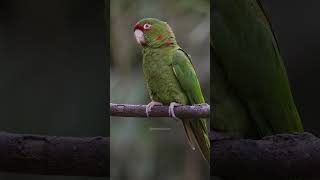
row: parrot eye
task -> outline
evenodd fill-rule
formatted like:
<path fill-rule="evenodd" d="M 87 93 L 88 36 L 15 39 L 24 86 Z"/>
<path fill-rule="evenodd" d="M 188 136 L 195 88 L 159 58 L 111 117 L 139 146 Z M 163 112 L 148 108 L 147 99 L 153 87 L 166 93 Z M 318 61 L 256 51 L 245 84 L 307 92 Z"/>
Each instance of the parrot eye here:
<path fill-rule="evenodd" d="M 151 24 L 146 24 L 148 23 L 144 24 L 143 28 L 146 29 L 150 29 L 151 28 Z"/>

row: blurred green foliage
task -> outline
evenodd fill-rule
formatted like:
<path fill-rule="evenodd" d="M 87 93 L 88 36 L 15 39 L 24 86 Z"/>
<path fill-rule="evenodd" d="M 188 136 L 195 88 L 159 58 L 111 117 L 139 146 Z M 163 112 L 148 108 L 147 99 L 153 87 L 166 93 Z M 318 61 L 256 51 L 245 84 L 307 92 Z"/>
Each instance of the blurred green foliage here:
<path fill-rule="evenodd" d="M 169 23 L 175 34 L 179 45 L 191 55 L 194 64 L 207 102 L 209 101 L 210 87 L 210 48 L 209 44 L 210 38 L 210 9 L 209 0 L 188 0 L 190 1 L 180 0 L 173 1 L 167 0 L 158 1 L 142 0 L 110 0 L 111 22 L 110 26 L 111 30 L 110 93 L 110 102 L 116 103 L 146 104 L 150 101 L 146 89 L 142 69 L 142 56 L 141 49 L 136 42 L 133 33 L 133 27 L 136 22 L 142 18 L 147 17 L 152 17 L 161 19 Z M 187 143 L 182 123 L 169 118 L 125 118 L 113 117 L 110 124 L 112 141 L 111 144 L 111 175 L 114 180 L 124 179 L 137 180 L 162 179 L 169 179 L 176 180 L 181 179 L 192 180 L 196 179 L 200 180 L 209 178 L 209 171 L 199 152 L 193 152 Z M 172 128 L 168 131 L 151 131 L 150 127 L 161 127 Z"/>

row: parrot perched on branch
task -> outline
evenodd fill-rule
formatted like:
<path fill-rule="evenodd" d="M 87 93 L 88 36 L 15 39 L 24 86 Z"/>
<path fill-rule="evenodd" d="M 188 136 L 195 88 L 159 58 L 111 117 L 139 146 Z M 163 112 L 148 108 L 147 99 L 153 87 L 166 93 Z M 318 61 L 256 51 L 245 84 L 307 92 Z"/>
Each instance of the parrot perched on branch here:
<path fill-rule="evenodd" d="M 303 128 L 290 88 L 285 68 L 274 33 L 270 23 L 259 0 L 213 0 L 213 12 L 211 15 L 211 20 L 213 28 L 211 35 L 211 44 L 213 48 L 213 103 L 214 110 L 212 124 L 214 130 L 228 133 L 247 138 L 260 138 L 264 136 L 280 133 L 285 133 L 302 132 Z"/>
<path fill-rule="evenodd" d="M 158 105 L 169 105 L 169 114 L 176 119 L 174 112 L 174 107 L 180 104 L 188 105 L 205 103 L 197 76 L 189 55 L 178 45 L 173 32 L 169 25 L 165 22 L 154 18 L 145 18 L 136 23 L 134 27 L 134 34 L 137 41 L 143 48 L 143 70 L 149 94 L 152 101 L 147 105 L 146 111 L 147 117 L 153 106 Z M 196 144 L 199 148 L 201 153 L 208 163 L 209 161 L 209 150 L 210 142 L 208 138 L 208 132 L 205 119 L 182 119 L 187 138 L 193 150 L 195 150 Z"/>

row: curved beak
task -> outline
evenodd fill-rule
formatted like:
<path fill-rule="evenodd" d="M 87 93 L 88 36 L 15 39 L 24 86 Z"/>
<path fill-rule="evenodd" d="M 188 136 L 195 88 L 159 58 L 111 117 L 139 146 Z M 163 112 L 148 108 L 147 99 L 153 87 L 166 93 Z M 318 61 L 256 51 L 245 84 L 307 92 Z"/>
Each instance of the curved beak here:
<path fill-rule="evenodd" d="M 142 30 L 144 30 L 142 25 L 138 23 L 136 25 L 135 23 L 134 29 L 134 33 L 137 43 L 141 45 L 145 45 L 146 43 L 144 36 L 144 31 Z"/>
<path fill-rule="evenodd" d="M 137 43 L 142 44 L 140 45 L 144 45 L 145 44 L 145 40 L 144 36 L 143 31 L 142 31 L 139 29 L 135 29 L 134 33 Z"/>

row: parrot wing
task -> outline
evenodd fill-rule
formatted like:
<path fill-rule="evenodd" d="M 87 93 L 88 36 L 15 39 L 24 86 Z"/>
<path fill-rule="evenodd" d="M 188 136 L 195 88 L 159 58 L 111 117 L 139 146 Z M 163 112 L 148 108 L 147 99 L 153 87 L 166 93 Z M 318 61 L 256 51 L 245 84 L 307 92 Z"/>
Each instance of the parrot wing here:
<path fill-rule="evenodd" d="M 174 73 L 180 84 L 180 85 L 186 94 L 191 104 L 198 104 L 205 103 L 205 101 L 201 91 L 200 84 L 192 63 L 189 55 L 181 49 L 178 49 L 173 57 L 172 64 Z"/>
<path fill-rule="evenodd" d="M 173 57 L 172 63 L 172 67 L 175 75 L 181 87 L 187 96 L 190 104 L 200 104 L 205 102 L 195 70 L 189 55 L 181 49 L 178 49 L 175 53 Z M 192 120 L 183 120 L 183 124 L 189 141 L 192 144 L 196 143 L 199 147 L 204 158 L 209 162 L 209 156 L 210 142 L 208 138 L 208 130 L 206 124 L 206 120 L 204 119 Z"/>
<path fill-rule="evenodd" d="M 213 48 L 219 57 L 219 62 L 228 80 L 231 84 L 239 98 L 247 110 L 261 137 L 262 136 L 278 133 L 293 132 L 299 132 L 303 131 L 302 124 L 291 93 L 289 82 L 286 72 L 273 31 L 261 5 L 260 1 L 251 0 L 237 1 L 235 0 L 231 1 L 217 0 L 213 9 L 213 24 L 214 28 L 213 39 Z"/>

